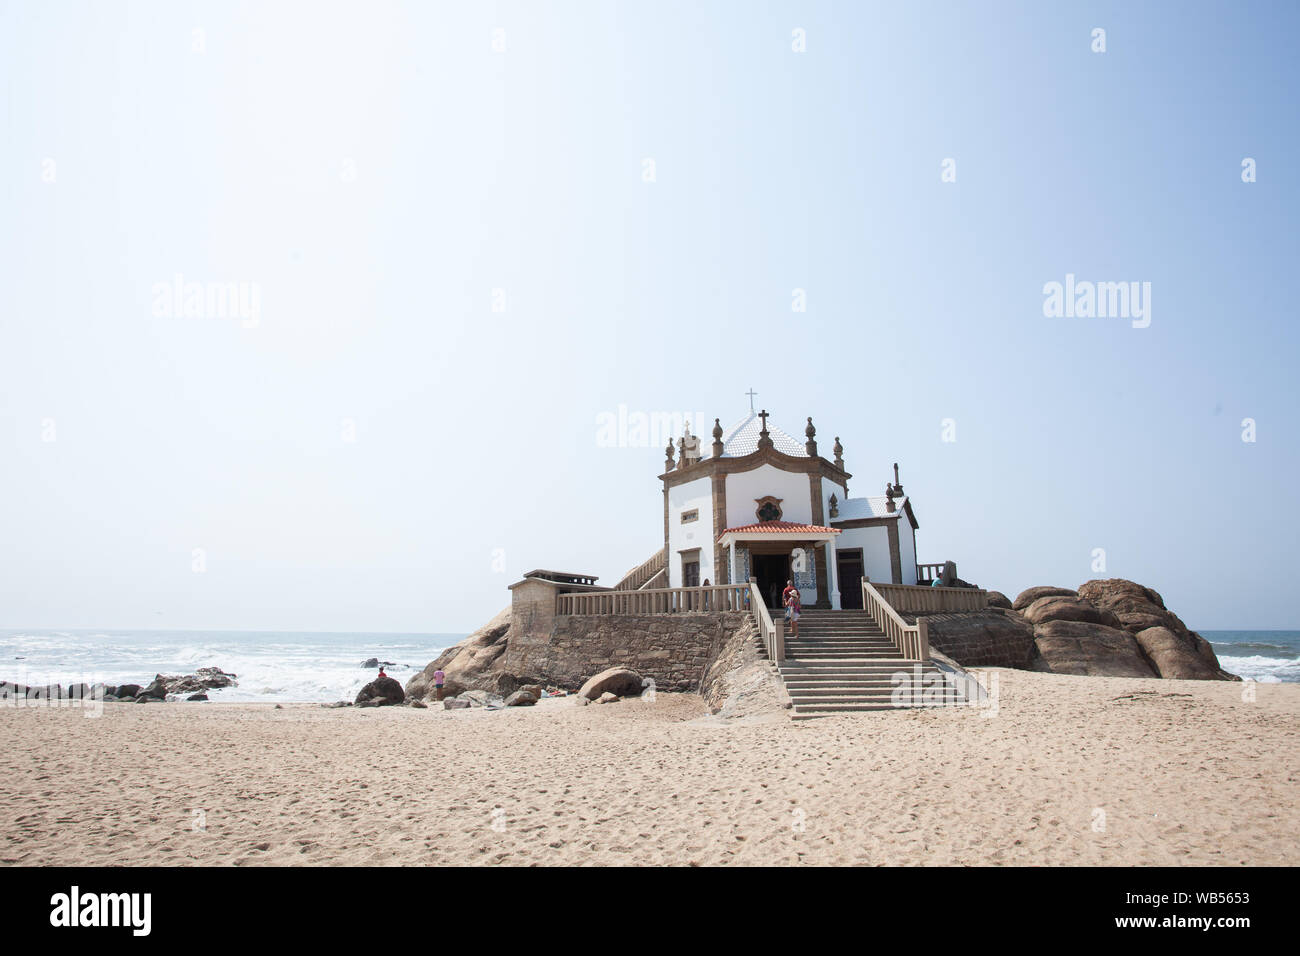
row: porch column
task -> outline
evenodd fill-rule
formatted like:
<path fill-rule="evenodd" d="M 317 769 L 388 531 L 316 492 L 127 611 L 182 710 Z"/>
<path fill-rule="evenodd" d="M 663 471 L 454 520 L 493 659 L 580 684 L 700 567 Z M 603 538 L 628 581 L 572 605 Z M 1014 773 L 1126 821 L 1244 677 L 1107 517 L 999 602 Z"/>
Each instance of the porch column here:
<path fill-rule="evenodd" d="M 733 537 L 728 545 L 729 558 L 728 575 L 727 581 L 733 580 L 736 572 L 735 540 Z"/>
<path fill-rule="evenodd" d="M 826 550 L 828 557 L 830 601 L 832 610 L 841 610 L 840 599 L 837 576 L 837 549 L 835 537 L 833 534 L 828 541 Z"/>

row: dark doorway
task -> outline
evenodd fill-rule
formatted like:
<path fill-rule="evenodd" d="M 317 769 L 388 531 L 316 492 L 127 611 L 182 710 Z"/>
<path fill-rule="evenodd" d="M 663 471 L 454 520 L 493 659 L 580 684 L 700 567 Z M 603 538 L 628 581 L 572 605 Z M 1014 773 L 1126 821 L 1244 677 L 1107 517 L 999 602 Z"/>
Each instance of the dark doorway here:
<path fill-rule="evenodd" d="M 863 558 L 860 550 L 837 552 L 837 576 L 840 593 L 840 607 L 845 610 L 860 610 L 862 606 L 862 590 L 860 581 L 863 573 Z"/>
<path fill-rule="evenodd" d="M 752 571 L 760 590 L 769 608 L 781 608 L 781 594 L 790 576 L 790 558 L 788 554 L 751 554 Z"/>

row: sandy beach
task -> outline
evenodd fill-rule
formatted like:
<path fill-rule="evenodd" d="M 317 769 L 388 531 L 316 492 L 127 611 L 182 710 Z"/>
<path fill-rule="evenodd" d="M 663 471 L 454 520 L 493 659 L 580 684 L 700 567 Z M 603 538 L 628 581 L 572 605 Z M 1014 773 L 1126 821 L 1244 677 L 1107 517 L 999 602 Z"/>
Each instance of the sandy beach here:
<path fill-rule="evenodd" d="M 567 698 L 500 712 L 396 708 L 327 710 L 317 705 L 108 704 L 98 720 L 74 710 L 0 709 L 3 729 L 0 862 L 7 864 L 319 865 L 324 864 L 833 864 L 1262 865 L 1300 862 L 1300 684 L 1258 684 L 1256 701 L 1243 702 L 1241 683 L 1069 677 L 998 669 L 998 713 L 967 709 L 884 712 L 792 722 L 781 712 L 728 721 L 709 717 L 699 697 L 680 693 L 581 708 Z"/>

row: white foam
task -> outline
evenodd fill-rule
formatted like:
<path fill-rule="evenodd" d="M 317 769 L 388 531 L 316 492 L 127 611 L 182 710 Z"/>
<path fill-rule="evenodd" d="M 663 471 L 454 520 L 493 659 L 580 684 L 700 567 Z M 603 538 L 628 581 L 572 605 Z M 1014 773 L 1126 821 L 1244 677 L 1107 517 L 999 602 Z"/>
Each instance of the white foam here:
<path fill-rule="evenodd" d="M 1263 683 L 1300 682 L 1300 660 L 1269 657 L 1259 655 L 1240 657 L 1227 656 L 1219 654 L 1219 662 L 1223 669 L 1244 679 L 1254 680 Z"/>

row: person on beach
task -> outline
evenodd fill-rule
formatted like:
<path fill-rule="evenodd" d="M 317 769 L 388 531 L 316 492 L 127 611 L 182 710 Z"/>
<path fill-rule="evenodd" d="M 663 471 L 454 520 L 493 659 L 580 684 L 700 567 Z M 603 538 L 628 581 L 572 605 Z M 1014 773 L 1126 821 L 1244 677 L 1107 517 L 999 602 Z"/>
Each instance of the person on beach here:
<path fill-rule="evenodd" d="M 785 592 L 786 612 L 785 616 L 790 623 L 792 636 L 798 639 L 798 622 L 801 611 L 801 597 L 799 589 L 793 587 L 792 582 Z"/>
<path fill-rule="evenodd" d="M 444 690 L 445 674 L 440 668 L 434 672 L 433 677 L 437 701 L 443 701 Z"/>

